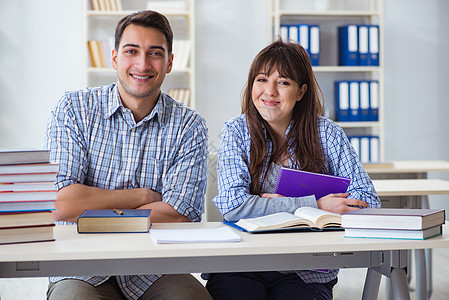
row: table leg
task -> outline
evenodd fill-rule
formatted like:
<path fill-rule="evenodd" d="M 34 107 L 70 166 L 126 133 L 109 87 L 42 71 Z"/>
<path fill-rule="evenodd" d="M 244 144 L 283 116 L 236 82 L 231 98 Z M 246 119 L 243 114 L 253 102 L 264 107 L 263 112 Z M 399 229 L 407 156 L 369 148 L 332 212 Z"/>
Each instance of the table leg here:
<path fill-rule="evenodd" d="M 405 269 L 401 268 L 393 268 L 391 272 L 391 281 L 394 299 L 400 300 L 404 299 L 405 300 L 410 300 L 410 296 L 408 288 Z"/>
<path fill-rule="evenodd" d="M 427 269 L 425 257 L 425 250 L 423 249 L 416 249 L 415 252 L 416 275 L 416 299 L 418 300 L 422 300 L 427 299 L 427 276 L 426 271 Z"/>
<path fill-rule="evenodd" d="M 378 295 L 380 282 L 382 277 L 381 273 L 375 271 L 369 268 L 367 272 L 363 291 L 362 298 L 364 300 L 369 300 L 373 299 L 373 300 L 377 299 Z"/>

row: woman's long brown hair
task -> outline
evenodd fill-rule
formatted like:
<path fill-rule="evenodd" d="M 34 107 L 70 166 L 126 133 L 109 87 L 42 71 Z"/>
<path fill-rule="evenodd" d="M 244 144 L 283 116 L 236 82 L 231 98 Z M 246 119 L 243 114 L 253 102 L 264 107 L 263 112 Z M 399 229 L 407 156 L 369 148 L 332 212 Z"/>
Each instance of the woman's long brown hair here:
<path fill-rule="evenodd" d="M 321 91 L 313 72 L 308 53 L 298 43 L 285 43 L 279 39 L 268 46 L 258 53 L 251 65 L 243 97 L 242 111 L 246 116 L 251 138 L 249 171 L 251 176 L 250 193 L 259 195 L 261 191 L 261 184 L 265 178 L 261 178 L 264 163 L 268 158 L 268 163 L 276 162 L 284 152 L 293 160 L 293 167 L 312 172 L 321 172 L 325 171 L 324 159 L 317 128 L 317 121 L 323 107 Z M 273 71 L 277 70 L 281 76 L 289 78 L 297 83 L 299 87 L 306 83 L 307 89 L 301 101 L 296 102 L 292 115 L 292 125 L 284 145 L 278 145 L 270 127 L 257 110 L 252 100 L 252 91 L 254 80 L 260 71 L 269 75 Z M 268 151 L 265 139 L 265 127 L 268 140 L 272 142 L 273 147 L 271 157 L 267 158 Z M 293 153 L 291 158 L 289 152 Z"/>

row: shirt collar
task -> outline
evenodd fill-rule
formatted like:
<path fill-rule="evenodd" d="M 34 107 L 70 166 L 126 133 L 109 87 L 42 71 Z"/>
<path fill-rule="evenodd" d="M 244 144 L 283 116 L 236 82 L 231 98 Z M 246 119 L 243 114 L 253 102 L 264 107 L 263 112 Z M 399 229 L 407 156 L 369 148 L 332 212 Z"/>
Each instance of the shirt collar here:
<path fill-rule="evenodd" d="M 167 118 L 167 114 L 166 110 L 167 104 L 167 95 L 161 92 L 154 108 L 141 122 L 145 122 L 155 117 L 159 121 L 161 125 L 165 125 Z M 124 110 L 124 107 L 118 91 L 118 86 L 116 83 L 112 88 L 112 89 L 109 95 L 108 100 L 107 110 L 104 115 L 105 118 L 110 118 L 114 114 L 120 109 Z"/>

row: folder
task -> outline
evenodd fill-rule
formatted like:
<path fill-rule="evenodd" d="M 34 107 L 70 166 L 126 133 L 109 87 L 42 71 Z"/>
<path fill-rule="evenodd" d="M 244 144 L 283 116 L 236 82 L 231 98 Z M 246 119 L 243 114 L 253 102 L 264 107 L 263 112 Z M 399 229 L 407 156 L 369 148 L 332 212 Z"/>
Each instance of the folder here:
<path fill-rule="evenodd" d="M 369 96 L 370 98 L 369 89 L 369 81 L 361 81 L 359 82 L 360 86 L 360 99 L 359 120 L 362 121 L 369 121 L 369 115 L 370 103 Z"/>
<path fill-rule="evenodd" d="M 350 136 L 348 137 L 350 142 L 358 157 L 360 157 L 360 138 L 357 136 Z"/>
<path fill-rule="evenodd" d="M 377 136 L 370 136 L 370 163 L 377 163 L 380 161 L 379 157 L 379 137 Z"/>
<path fill-rule="evenodd" d="M 379 111 L 379 86 L 378 81 L 370 81 L 370 86 L 369 90 L 370 94 L 369 98 L 370 98 L 369 119 L 371 121 L 378 121 L 379 119 L 379 115 L 378 117 Z"/>
<path fill-rule="evenodd" d="M 309 53 L 310 53 L 309 40 L 309 25 L 307 24 L 299 24 L 297 25 L 298 29 L 298 43 Z"/>
<path fill-rule="evenodd" d="M 362 163 L 366 163 L 370 162 L 370 137 L 368 136 L 361 136 L 360 139 L 360 162 Z"/>
<path fill-rule="evenodd" d="M 379 26 L 377 25 L 369 25 L 369 50 L 368 61 L 369 65 L 375 66 L 379 66 Z"/>
<path fill-rule="evenodd" d="M 369 65 L 368 64 L 368 54 L 369 40 L 368 25 L 358 25 L 358 65 L 363 66 Z"/>
<path fill-rule="evenodd" d="M 337 121 L 342 122 L 349 121 L 349 85 L 347 81 L 336 81 L 335 84 L 335 100 L 337 116 Z"/>
<path fill-rule="evenodd" d="M 282 41 L 287 42 L 288 42 L 289 38 L 289 25 L 281 24 L 280 29 L 280 36 L 282 40 Z"/>
<path fill-rule="evenodd" d="M 344 66 L 354 66 L 358 65 L 358 34 L 357 25 L 345 25 L 347 26 L 342 26 L 338 28 L 339 49 L 339 65 Z"/>
<path fill-rule="evenodd" d="M 290 41 L 298 43 L 298 26 L 296 25 L 289 25 L 288 28 L 288 38 Z"/>
<path fill-rule="evenodd" d="M 309 41 L 310 39 L 309 46 L 309 53 L 312 66 L 319 66 L 320 54 L 320 29 L 319 25 L 309 25 Z"/>
<path fill-rule="evenodd" d="M 358 121 L 360 120 L 359 115 L 360 99 L 359 92 L 359 82 L 355 81 L 350 81 L 349 84 L 349 111 L 350 109 L 349 116 L 349 121 Z"/>

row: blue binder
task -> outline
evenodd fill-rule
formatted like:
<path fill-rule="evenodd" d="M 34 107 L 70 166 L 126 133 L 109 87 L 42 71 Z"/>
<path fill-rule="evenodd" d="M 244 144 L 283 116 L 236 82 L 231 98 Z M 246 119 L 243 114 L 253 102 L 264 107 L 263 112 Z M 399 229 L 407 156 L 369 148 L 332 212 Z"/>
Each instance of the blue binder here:
<path fill-rule="evenodd" d="M 319 66 L 320 56 L 320 29 L 319 25 L 309 25 L 309 54 L 312 66 Z"/>
<path fill-rule="evenodd" d="M 344 66 L 354 66 L 358 65 L 358 40 L 357 25 L 349 24 L 351 25 L 346 25 L 338 28 L 339 50 L 339 65 Z"/>
<path fill-rule="evenodd" d="M 365 80 L 363 81 L 359 81 L 359 97 L 360 101 L 359 114 L 359 120 L 362 121 L 369 121 L 370 117 L 370 95 L 369 90 L 370 82 Z"/>
<path fill-rule="evenodd" d="M 288 42 L 289 38 L 289 25 L 283 24 L 281 24 L 280 29 L 280 35 L 281 39 L 285 42 Z"/>
<path fill-rule="evenodd" d="M 336 81 L 335 84 L 335 97 L 336 117 L 337 121 L 342 122 L 350 121 L 349 120 L 349 83 L 346 81 Z"/>
<path fill-rule="evenodd" d="M 369 29 L 368 25 L 358 25 L 358 65 L 362 66 L 366 66 L 369 64 L 368 61 L 369 36 Z"/>
<path fill-rule="evenodd" d="M 375 66 L 379 66 L 379 26 L 377 25 L 369 25 L 369 50 L 368 61 L 369 65 Z"/>
<path fill-rule="evenodd" d="M 369 100 L 370 104 L 369 105 L 369 121 L 378 121 L 379 119 L 379 85 L 378 81 L 374 80 L 373 80 L 369 82 Z"/>
<path fill-rule="evenodd" d="M 297 24 L 298 31 L 298 35 L 297 40 L 300 45 L 310 54 L 309 35 L 309 25 L 307 24 Z"/>
<path fill-rule="evenodd" d="M 360 121 L 359 109 L 360 107 L 360 93 L 359 82 L 357 81 L 349 81 L 349 121 Z"/>

